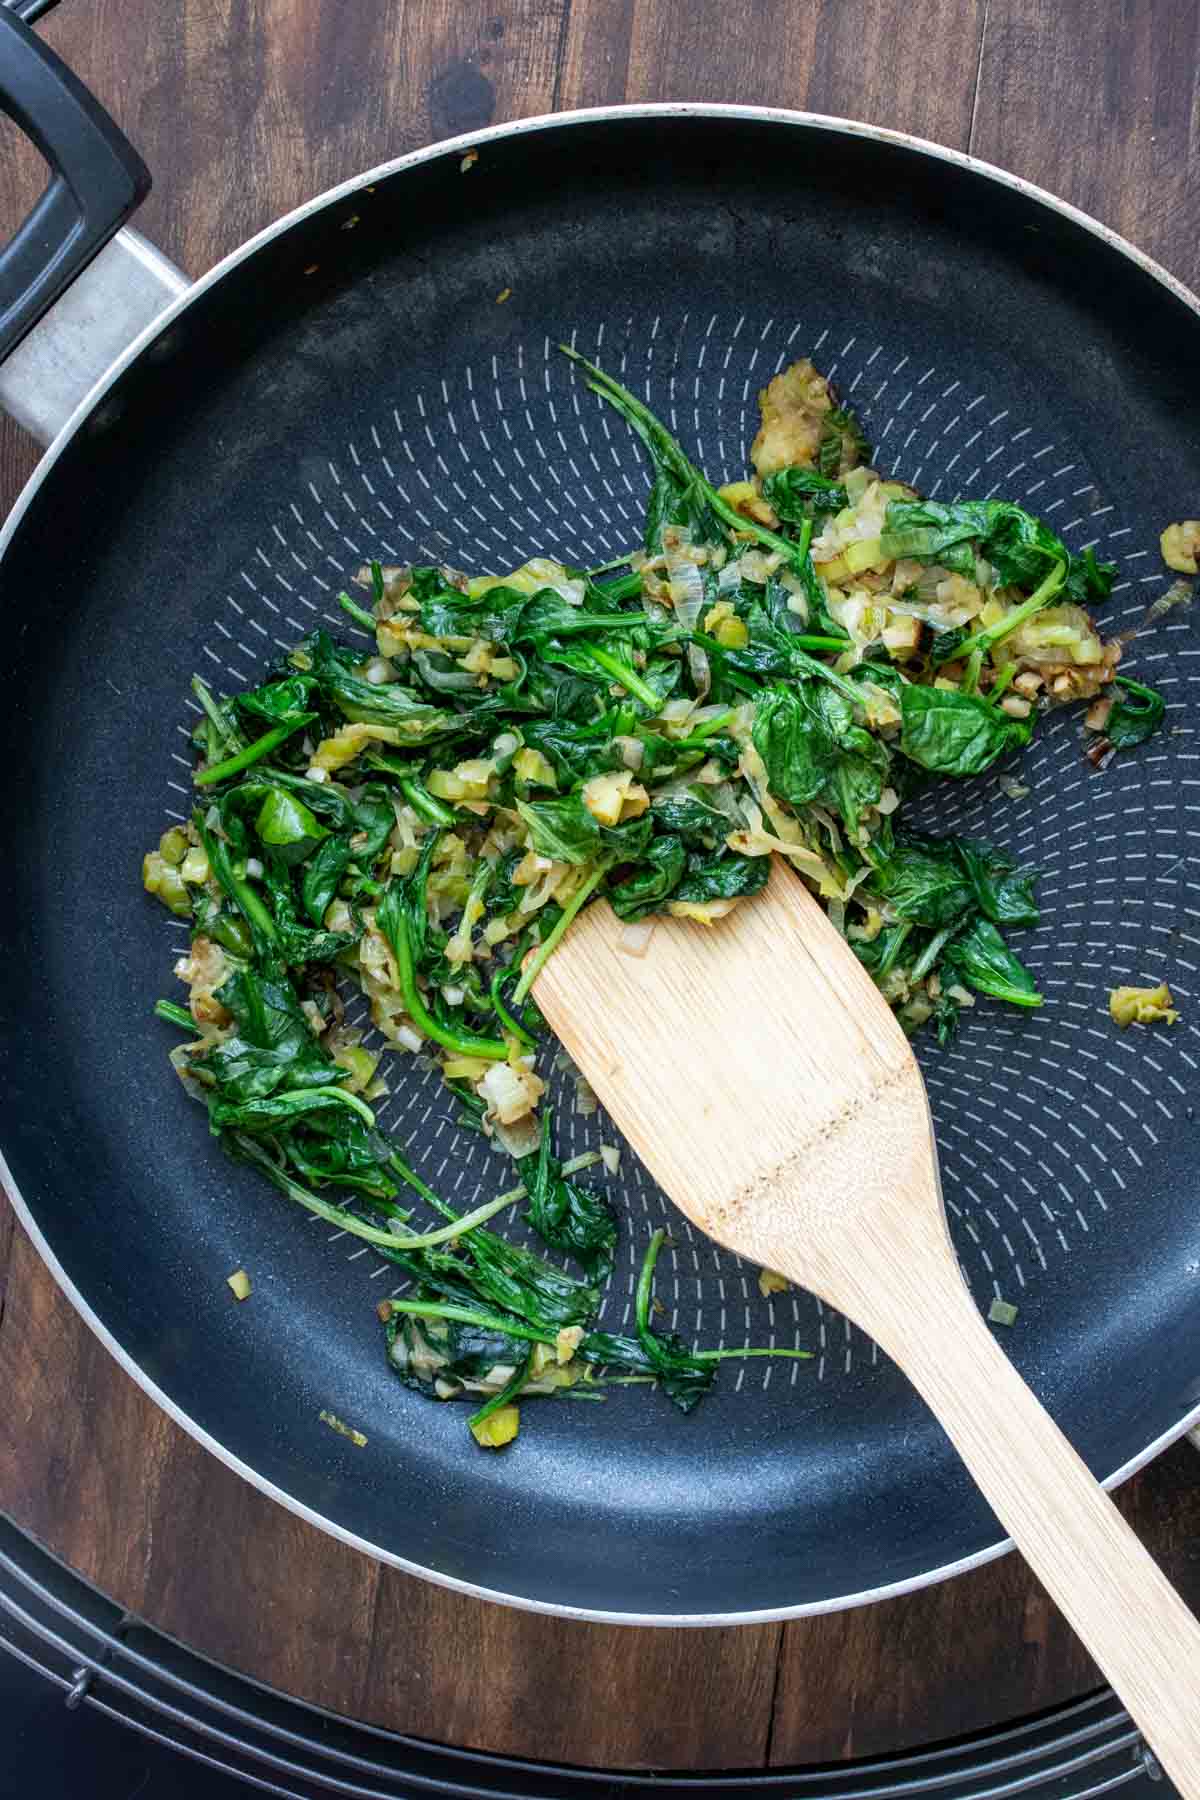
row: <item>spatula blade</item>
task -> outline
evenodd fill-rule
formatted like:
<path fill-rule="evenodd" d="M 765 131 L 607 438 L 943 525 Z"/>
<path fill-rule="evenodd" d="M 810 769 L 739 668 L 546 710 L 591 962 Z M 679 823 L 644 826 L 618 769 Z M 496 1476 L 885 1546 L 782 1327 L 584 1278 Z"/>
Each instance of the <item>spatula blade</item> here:
<path fill-rule="evenodd" d="M 604 901 L 591 907 L 576 921 L 534 985 L 537 1004 L 623 1134 L 668 1195 L 702 1229 L 741 1253 L 769 1263 L 783 1195 L 795 1195 L 787 1236 L 795 1242 L 795 1204 L 812 1214 L 805 1224 L 831 1219 L 918 1158 L 933 1156 L 923 1086 L 905 1035 L 869 977 L 808 891 L 786 866 L 778 862 L 764 890 L 708 929 L 688 920 L 661 918 L 643 955 L 622 948 L 623 927 Z"/>

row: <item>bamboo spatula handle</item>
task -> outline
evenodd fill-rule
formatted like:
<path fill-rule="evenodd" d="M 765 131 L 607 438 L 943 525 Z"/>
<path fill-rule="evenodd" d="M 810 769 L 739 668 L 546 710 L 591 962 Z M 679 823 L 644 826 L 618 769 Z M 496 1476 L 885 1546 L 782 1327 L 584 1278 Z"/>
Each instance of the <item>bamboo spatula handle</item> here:
<path fill-rule="evenodd" d="M 855 1270 L 836 1301 L 870 1333 L 907 1374 L 939 1420 L 1005 1528 L 1118 1693 L 1184 1800 L 1200 1800 L 1200 1625 L 995 1341 L 948 1254 L 913 1256 L 877 1240 L 859 1246 Z"/>

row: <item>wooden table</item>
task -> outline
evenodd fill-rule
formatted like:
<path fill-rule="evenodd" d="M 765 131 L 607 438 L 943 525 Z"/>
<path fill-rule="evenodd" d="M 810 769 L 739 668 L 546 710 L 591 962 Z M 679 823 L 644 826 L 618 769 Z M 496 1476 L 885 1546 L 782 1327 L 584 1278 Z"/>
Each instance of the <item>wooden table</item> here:
<path fill-rule="evenodd" d="M 818 1621 L 704 1632 L 636 1632 L 554 1621 L 469 1601 L 377 1566 L 290 1517 L 210 1458 L 147 1401 L 77 1321 L 0 1200 L 0 1508 L 129 1609 L 199 1650 L 288 1692 L 364 1720 L 447 1741 L 572 1762 L 705 1768 L 780 1765 L 884 1752 L 1024 1714 L 1095 1686 L 1096 1675 L 1059 1616 L 1014 1559 L 910 1598 Z M 652 99 L 748 100 L 849 116 L 930 137 L 1022 173 L 1108 221 L 1194 286 L 1200 284 L 1200 183 L 1187 177 L 1200 129 L 1200 11 L 1191 0 L 1144 0 L 1119 8 L 1060 0 L 766 0 L 739 8 L 708 0 L 180 0 L 67 0 L 43 30 L 138 143 L 157 179 L 138 225 L 194 274 L 295 203 L 361 168 L 440 137 L 544 110 Z M 1200 1602 L 1200 1459 L 1183 1444 L 1125 1489 L 1120 1502 L 1195 1604 Z M 34 162 L 0 119 L 0 231 L 7 233 L 39 188 Z M 35 459 L 17 430 L 0 424 L 0 508 L 7 510 Z M 572 1705 L 546 1704 L 567 1675 Z"/>

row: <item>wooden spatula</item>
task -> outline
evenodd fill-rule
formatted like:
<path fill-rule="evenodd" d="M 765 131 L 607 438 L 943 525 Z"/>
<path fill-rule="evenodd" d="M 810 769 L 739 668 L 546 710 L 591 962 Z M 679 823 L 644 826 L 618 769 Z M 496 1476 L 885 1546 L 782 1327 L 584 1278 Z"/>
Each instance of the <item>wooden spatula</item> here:
<path fill-rule="evenodd" d="M 535 983 L 534 996 L 550 1024 L 644 1164 L 688 1218 L 724 1246 L 807 1287 L 867 1331 L 909 1376 L 943 1426 L 1002 1523 L 1116 1689 L 1182 1795 L 1200 1798 L 1200 1626 L 998 1346 L 967 1291 L 948 1235 L 925 1087 L 909 1043 L 867 974 L 793 872 L 779 864 L 762 894 L 707 930 L 686 921 L 660 920 L 643 956 L 622 947 L 622 927 L 604 902 L 581 914 Z"/>

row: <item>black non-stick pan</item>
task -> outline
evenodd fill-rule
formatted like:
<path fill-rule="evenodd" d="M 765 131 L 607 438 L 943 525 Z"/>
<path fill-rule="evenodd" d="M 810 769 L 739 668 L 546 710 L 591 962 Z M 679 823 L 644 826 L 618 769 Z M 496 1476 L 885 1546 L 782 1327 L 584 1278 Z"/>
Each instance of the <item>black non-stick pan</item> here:
<path fill-rule="evenodd" d="M 594 564 L 634 543 L 647 481 L 633 441 L 576 381 L 554 346 L 571 340 L 647 396 L 712 474 L 741 471 L 760 385 L 793 358 L 811 353 L 864 415 L 881 464 L 933 495 L 1013 496 L 1122 565 L 1105 625 L 1133 631 L 1164 584 L 1157 534 L 1198 507 L 1200 319 L 1188 293 L 1096 223 L 1007 176 L 931 146 L 849 123 L 735 107 L 636 107 L 510 125 L 432 150 L 365 174 L 280 222 L 192 287 L 127 232 L 64 286 L 139 197 L 141 168 L 79 89 L 65 129 L 60 66 L 0 7 L 0 91 L 65 171 L 54 213 L 0 270 L 5 402 L 54 441 L 0 537 L 5 620 L 0 728 L 0 1124 L 19 1213 L 71 1298 L 130 1372 L 188 1429 L 262 1489 L 349 1542 L 444 1583 L 542 1608 L 643 1621 L 747 1620 L 831 1608 L 939 1578 L 1002 1549 L 998 1526 L 912 1390 L 866 1340 L 801 1292 L 762 1298 L 756 1274 L 690 1231 L 627 1154 L 612 1189 L 626 1228 L 604 1320 L 621 1327 L 649 1229 L 668 1218 L 675 1238 L 659 1290 L 675 1328 L 708 1344 L 770 1341 L 812 1346 L 813 1363 L 725 1365 L 718 1393 L 685 1419 L 659 1395 L 615 1389 L 602 1407 L 530 1403 L 519 1444 L 499 1457 L 475 1451 L 458 1405 L 431 1406 L 388 1374 L 374 1310 L 398 1272 L 223 1160 L 166 1062 L 173 1034 L 151 1016 L 184 936 L 140 890 L 141 853 L 191 804 L 187 678 L 196 670 L 226 692 L 252 685 L 316 621 L 345 627 L 334 595 L 363 560 L 445 559 L 473 569 L 509 569 L 536 551 Z M 1126 664 L 1167 694 L 1169 730 L 1098 773 L 1082 758 L 1078 718 L 1056 714 L 1017 767 L 926 800 L 927 826 L 984 833 L 1041 869 L 1042 925 L 1021 941 L 1049 1004 L 1027 1016 L 981 1002 L 950 1049 L 922 1044 L 955 1240 L 974 1293 L 1020 1304 L 1005 1346 L 1097 1473 L 1116 1481 L 1200 1416 L 1200 1127 L 1193 1117 L 1200 1025 L 1195 877 L 1200 864 L 1199 639 L 1185 610 L 1129 643 Z M 504 1160 L 457 1130 L 436 1074 L 396 1057 L 385 1122 L 429 1179 L 464 1207 L 510 1178 Z M 1111 985 L 1167 978 L 1183 1015 L 1175 1030 L 1117 1032 L 1106 1015 Z M 557 1117 L 567 1152 L 612 1138 L 563 1091 Z M 17 299 L 52 262 L 63 297 L 37 328 Z M 252 1300 L 234 1305 L 224 1277 L 241 1265 L 253 1276 Z M 325 1408 L 368 1435 L 359 1448 L 319 1422 Z M 55 260 L 52 241 L 75 215 L 78 241 Z M 74 160 L 90 130 L 90 192 Z"/>

